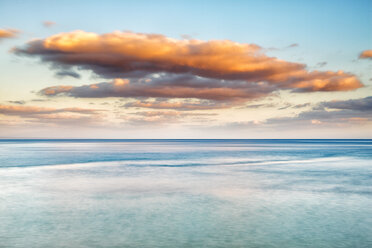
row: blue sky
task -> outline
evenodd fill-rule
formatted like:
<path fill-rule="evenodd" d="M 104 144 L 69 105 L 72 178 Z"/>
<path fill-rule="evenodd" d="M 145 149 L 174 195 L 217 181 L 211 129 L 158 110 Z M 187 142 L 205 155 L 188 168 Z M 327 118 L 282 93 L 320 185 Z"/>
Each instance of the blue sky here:
<path fill-rule="evenodd" d="M 193 137 L 199 135 L 199 130 L 206 128 L 213 131 L 201 133 L 209 138 L 217 136 L 229 138 L 239 136 L 242 132 L 259 138 L 256 132 L 246 127 L 240 128 L 246 123 L 269 123 L 272 118 L 294 118 L 289 124 L 288 130 L 282 135 L 295 136 L 292 127 L 297 125 L 294 117 L 312 109 L 298 110 L 284 107 L 289 104 L 296 105 L 310 103 L 313 109 L 326 100 L 343 101 L 363 99 L 371 96 L 371 59 L 358 59 L 362 51 L 372 49 L 372 1 L 366 1 L 8 1 L 0 0 L 0 29 L 14 29 L 19 30 L 17 37 L 0 40 L 0 66 L 5 69 L 0 76 L 0 101 L 4 106 L 13 101 L 25 101 L 24 106 L 48 107 L 52 108 L 81 107 L 90 108 L 100 106 L 106 108 L 108 117 L 114 124 L 107 124 L 108 128 L 77 125 L 86 136 L 99 132 L 101 137 L 119 136 L 124 139 L 129 134 L 140 138 L 144 132 L 152 134 L 151 130 L 158 129 L 160 133 L 170 128 L 165 124 L 144 125 L 139 134 L 113 116 L 119 111 L 124 115 L 148 109 L 118 109 L 117 101 L 137 100 L 127 98 L 113 97 L 102 99 L 70 97 L 63 96 L 45 98 L 49 101 L 37 102 L 32 100 L 41 97 L 36 93 L 47 87 L 58 85 L 70 85 L 77 86 L 105 82 L 100 75 L 96 75 L 91 71 L 80 71 L 80 79 L 55 77 L 55 70 L 50 68 L 50 64 L 38 62 L 38 56 L 19 56 L 8 51 L 14 47 L 24 47 L 28 41 L 36 38 L 43 39 L 64 32 L 78 30 L 100 34 L 116 31 L 130 31 L 135 33 L 158 34 L 177 39 L 191 38 L 204 41 L 217 40 L 228 40 L 243 44 L 255 44 L 261 46 L 266 56 L 273 57 L 286 61 L 304 64 L 308 70 L 335 71 L 342 70 L 357 77 L 365 87 L 348 91 L 318 92 L 294 94 L 284 90 L 279 90 L 258 99 L 246 101 L 248 105 L 266 105 L 266 108 L 245 108 L 241 106 L 219 110 L 211 110 L 207 112 L 215 116 L 206 124 L 202 126 L 200 120 L 195 123 L 189 117 L 171 125 L 175 130 L 169 137 Z M 1 136 L 13 135 L 30 136 L 29 132 L 21 131 L 26 128 L 35 130 L 32 135 L 39 137 L 53 136 L 57 130 L 69 130 L 69 127 L 59 123 L 50 128 L 51 132 L 44 134 L 41 127 L 34 127 L 35 119 L 28 126 L 30 120 L 23 116 L 16 116 L 5 112 L 0 116 L 4 121 Z M 358 114 L 349 118 L 368 119 L 363 125 L 356 123 L 339 127 L 336 131 L 330 127 L 312 127 L 299 134 L 305 137 L 317 134 L 321 137 L 327 137 L 327 129 L 332 130 L 330 137 L 345 137 L 345 129 L 349 133 L 348 137 L 372 137 L 370 130 L 370 113 Z M 278 126 L 258 127 L 266 132 L 262 137 L 280 136 Z M 56 24 L 49 27 L 42 25 L 46 20 Z M 278 110 L 274 108 L 269 104 L 278 106 Z M 166 111 L 176 112 L 175 108 Z M 319 120 L 320 124 L 328 120 Z M 79 136 L 79 132 L 71 137 Z"/>
<path fill-rule="evenodd" d="M 3 26 L 7 26 L 34 32 L 38 35 L 47 35 L 48 31 L 41 28 L 40 22 L 47 20 L 52 20 L 59 24 L 57 28 L 67 30 L 82 29 L 87 31 L 102 32 L 127 29 L 138 32 L 162 33 L 168 36 L 191 35 L 201 39 L 229 39 L 241 42 L 250 42 L 254 41 L 264 46 L 278 46 L 290 43 L 299 43 L 317 48 L 324 47 L 367 49 L 371 42 L 371 1 L 224 1 L 31 1 L 1 1 L 0 20 Z"/>

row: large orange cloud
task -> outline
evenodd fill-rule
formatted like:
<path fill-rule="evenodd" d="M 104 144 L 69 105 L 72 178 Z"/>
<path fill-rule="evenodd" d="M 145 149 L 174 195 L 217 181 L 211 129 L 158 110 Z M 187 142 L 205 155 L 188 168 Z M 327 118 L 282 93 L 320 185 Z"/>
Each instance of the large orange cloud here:
<path fill-rule="evenodd" d="M 68 33 L 61 33 L 44 39 L 32 41 L 22 48 L 16 48 L 15 53 L 20 54 L 40 57 L 43 61 L 52 63 L 61 66 L 75 66 L 81 69 L 90 70 L 105 78 L 126 78 L 143 77 L 147 75 L 156 73 L 189 74 L 201 77 L 222 80 L 240 80 L 246 83 L 259 82 L 264 82 L 275 85 L 279 88 L 291 89 L 308 92 L 315 91 L 342 91 L 355 89 L 363 86 L 359 80 L 352 74 L 341 71 L 336 72 L 330 71 L 315 71 L 309 72 L 304 64 L 289 62 L 272 57 L 266 56 L 258 45 L 238 43 L 227 40 L 214 40 L 210 41 L 192 40 L 179 40 L 166 37 L 162 35 L 125 32 L 116 32 L 104 34 L 99 34 L 80 31 L 76 31 Z"/>

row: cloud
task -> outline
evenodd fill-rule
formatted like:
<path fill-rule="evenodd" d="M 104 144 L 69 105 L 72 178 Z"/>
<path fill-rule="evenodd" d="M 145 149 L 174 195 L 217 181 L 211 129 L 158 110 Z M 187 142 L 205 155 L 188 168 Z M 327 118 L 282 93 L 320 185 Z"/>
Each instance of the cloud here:
<path fill-rule="evenodd" d="M 291 117 L 287 117 L 271 118 L 265 121 L 265 125 L 296 126 L 300 125 L 304 126 L 309 125 L 334 125 L 335 127 L 340 126 L 348 125 L 357 123 L 360 124 L 372 124 L 372 96 L 368 97 L 357 99 L 341 101 L 336 101 L 322 102 L 317 105 L 311 110 L 302 112 L 295 116 Z"/>
<path fill-rule="evenodd" d="M 284 104 L 284 105 L 278 108 L 278 110 L 282 110 L 287 109 L 293 106 L 291 105 L 293 104 L 287 103 Z"/>
<path fill-rule="evenodd" d="M 253 104 L 244 106 L 244 108 L 256 108 L 254 109 L 261 108 L 276 108 L 279 110 L 287 109 L 289 108 L 298 109 L 306 107 L 311 105 L 310 103 L 298 104 L 295 105 L 288 102 L 287 102 L 283 104 L 273 103 Z"/>
<path fill-rule="evenodd" d="M 12 29 L 0 29 L 0 40 L 6 38 L 12 38 L 16 37 L 19 32 L 18 30 Z"/>
<path fill-rule="evenodd" d="M 197 117 L 194 120 L 198 121 L 200 117 L 209 117 L 214 116 L 217 114 L 209 113 L 188 113 L 176 111 L 143 111 L 139 112 L 131 113 L 121 117 L 125 122 L 125 124 L 134 125 L 146 125 L 151 124 L 149 125 L 159 124 L 157 125 L 176 123 L 181 121 L 182 119 L 191 117 Z"/>
<path fill-rule="evenodd" d="M 223 128 L 242 129 L 246 129 L 266 131 L 275 130 L 288 130 L 295 129 L 304 132 L 309 129 L 315 128 L 319 131 L 321 127 L 330 130 L 337 128 L 349 127 L 353 126 L 359 128 L 363 126 L 367 128 L 372 127 L 372 96 L 363 98 L 350 100 L 322 102 L 314 106 L 312 109 L 301 112 L 293 116 L 275 117 L 269 118 L 265 120 L 256 121 L 243 121 L 229 122 L 222 126 Z M 310 106 L 310 102 L 305 104 L 295 105 L 291 108 L 301 108 Z"/>
<path fill-rule="evenodd" d="M 57 24 L 56 23 L 52 21 L 44 21 L 43 24 L 43 26 L 48 28 L 53 26 Z"/>
<path fill-rule="evenodd" d="M 327 62 L 326 62 L 322 61 L 324 62 L 319 62 L 315 65 L 320 68 L 321 67 L 323 67 L 327 65 Z"/>
<path fill-rule="evenodd" d="M 191 75 L 175 75 L 165 74 L 155 77 L 151 77 L 139 79 L 115 79 L 109 82 L 105 82 L 94 84 L 79 86 L 62 85 L 49 87 L 42 89 L 40 93 L 47 96 L 65 95 L 73 97 L 86 98 L 118 97 L 131 98 L 191 98 L 207 100 L 222 101 L 228 101 L 230 102 L 251 99 L 265 96 L 275 90 L 274 86 L 263 83 L 253 83 L 247 84 L 242 81 L 233 80 L 228 82 L 219 80 L 202 78 Z"/>
<path fill-rule="evenodd" d="M 46 98 L 44 99 L 32 99 L 31 102 L 44 102 L 51 101 L 51 99 L 50 98 Z"/>
<path fill-rule="evenodd" d="M 183 75 L 191 75 L 211 80 L 229 81 L 241 81 L 247 85 L 253 83 L 264 82 L 278 89 L 291 89 L 297 92 L 330 91 L 341 91 L 352 90 L 363 86 L 355 75 L 341 71 L 336 72 L 330 71 L 308 71 L 305 64 L 289 62 L 272 57 L 266 56 L 258 45 L 232 42 L 228 40 L 220 40 L 204 41 L 192 39 L 180 40 L 169 38 L 163 35 L 126 32 L 116 32 L 104 34 L 99 34 L 80 31 L 76 31 L 68 33 L 61 33 L 44 39 L 31 41 L 23 47 L 14 49 L 15 54 L 40 57 L 42 61 L 51 63 L 57 67 L 62 66 L 77 67 L 81 69 L 89 70 L 102 77 L 111 79 L 116 78 L 141 78 L 156 73 L 163 73 Z M 220 88 L 228 91 L 231 91 L 230 86 Z M 236 95 L 237 91 L 230 94 Z"/>
<path fill-rule="evenodd" d="M 128 108 L 132 108 L 134 107 L 139 108 L 162 109 L 171 109 L 181 111 L 205 110 L 218 109 L 230 108 L 235 104 L 227 102 L 209 101 L 200 101 L 202 100 L 192 102 L 188 101 L 163 101 L 165 100 L 146 101 L 136 100 L 138 101 L 129 102 L 124 104 L 123 107 Z"/>
<path fill-rule="evenodd" d="M 298 43 L 294 43 L 290 45 L 287 47 L 290 48 L 298 47 L 300 45 Z"/>
<path fill-rule="evenodd" d="M 76 73 L 77 72 L 66 70 L 62 70 L 64 71 L 58 71 L 56 74 L 57 77 L 70 77 L 78 79 L 81 77 L 80 74 Z"/>
<path fill-rule="evenodd" d="M 298 115 L 293 117 L 285 117 L 273 118 L 266 120 L 265 125 L 295 126 L 299 126 L 299 125 L 303 127 L 313 125 L 324 125 L 336 127 L 344 126 L 356 123 L 361 124 L 372 124 L 372 116 L 369 112 L 368 114 L 356 113 L 355 111 L 345 110 L 336 111 L 320 110 L 313 110 L 309 111 L 302 112 Z"/>
<path fill-rule="evenodd" d="M 372 112 L 372 96 L 371 96 L 363 98 L 347 100 L 343 101 L 335 101 L 325 102 L 321 103 L 321 106 L 324 107 L 331 109 L 337 109 L 350 110 L 366 112 Z"/>
<path fill-rule="evenodd" d="M 17 101 L 7 101 L 10 103 L 22 105 L 26 103 L 25 101 L 21 100 Z"/>
<path fill-rule="evenodd" d="M 239 80 L 221 80 L 204 78 L 187 74 L 176 75 L 172 74 L 158 74 L 139 79 L 115 79 L 111 81 L 80 86 L 62 85 L 49 87 L 42 89 L 39 93 L 46 96 L 54 96 L 61 95 L 79 98 L 99 98 L 110 97 L 133 98 L 151 98 L 182 99 L 198 99 L 192 107 L 189 103 L 187 108 L 196 108 L 196 104 L 203 108 L 208 109 L 219 108 L 225 108 L 239 105 L 244 103 L 249 100 L 266 96 L 275 91 L 281 89 L 273 85 L 265 82 L 249 83 Z M 159 108 L 171 107 L 171 103 L 154 103 L 153 106 Z M 142 104 L 136 103 L 128 106 L 145 106 L 146 104 Z M 176 104 L 174 107 L 184 108 Z M 146 105 L 150 108 L 149 101 Z"/>
<path fill-rule="evenodd" d="M 311 105 L 310 103 L 305 103 L 303 104 L 299 104 L 292 106 L 292 108 L 297 109 L 307 107 Z"/>
<path fill-rule="evenodd" d="M 364 59 L 372 59 L 372 50 L 367 50 L 363 51 L 360 55 L 359 58 Z"/>
<path fill-rule="evenodd" d="M 24 106 L 4 105 L 0 105 L 0 114 L 9 115 L 25 115 L 46 114 L 56 113 L 67 112 L 71 112 L 83 114 L 92 113 L 99 111 L 99 110 L 92 109 L 76 108 L 60 108 L 62 109 L 49 108 L 30 106 Z"/>
<path fill-rule="evenodd" d="M 264 108 L 270 108 L 277 107 L 277 104 L 271 103 L 266 103 L 268 104 L 264 103 L 266 104 L 250 104 L 243 107 L 246 108 L 251 109 Z"/>
<path fill-rule="evenodd" d="M 64 124 L 78 124 L 76 125 L 91 123 L 96 123 L 101 121 L 101 116 L 100 112 L 103 110 L 94 109 L 76 108 L 47 108 L 31 106 L 0 105 L 0 115 L 18 117 L 29 122 L 45 123 Z"/>

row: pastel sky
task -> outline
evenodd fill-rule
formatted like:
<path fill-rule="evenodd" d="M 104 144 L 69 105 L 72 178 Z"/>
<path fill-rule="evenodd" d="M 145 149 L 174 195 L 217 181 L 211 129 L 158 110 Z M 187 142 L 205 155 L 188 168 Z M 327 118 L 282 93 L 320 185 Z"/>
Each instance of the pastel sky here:
<path fill-rule="evenodd" d="M 0 0 L 0 138 L 372 138 L 372 4 L 371 0 L 329 1 L 112 1 L 31 1 Z"/>

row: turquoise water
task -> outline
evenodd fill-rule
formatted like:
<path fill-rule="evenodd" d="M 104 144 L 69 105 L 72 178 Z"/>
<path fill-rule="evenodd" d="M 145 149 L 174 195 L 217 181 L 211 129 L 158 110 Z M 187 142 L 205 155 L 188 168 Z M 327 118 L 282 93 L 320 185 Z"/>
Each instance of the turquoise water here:
<path fill-rule="evenodd" d="M 0 247 L 255 247 L 372 247 L 372 140 L 62 140 L 1 140 L 0 145 Z"/>

